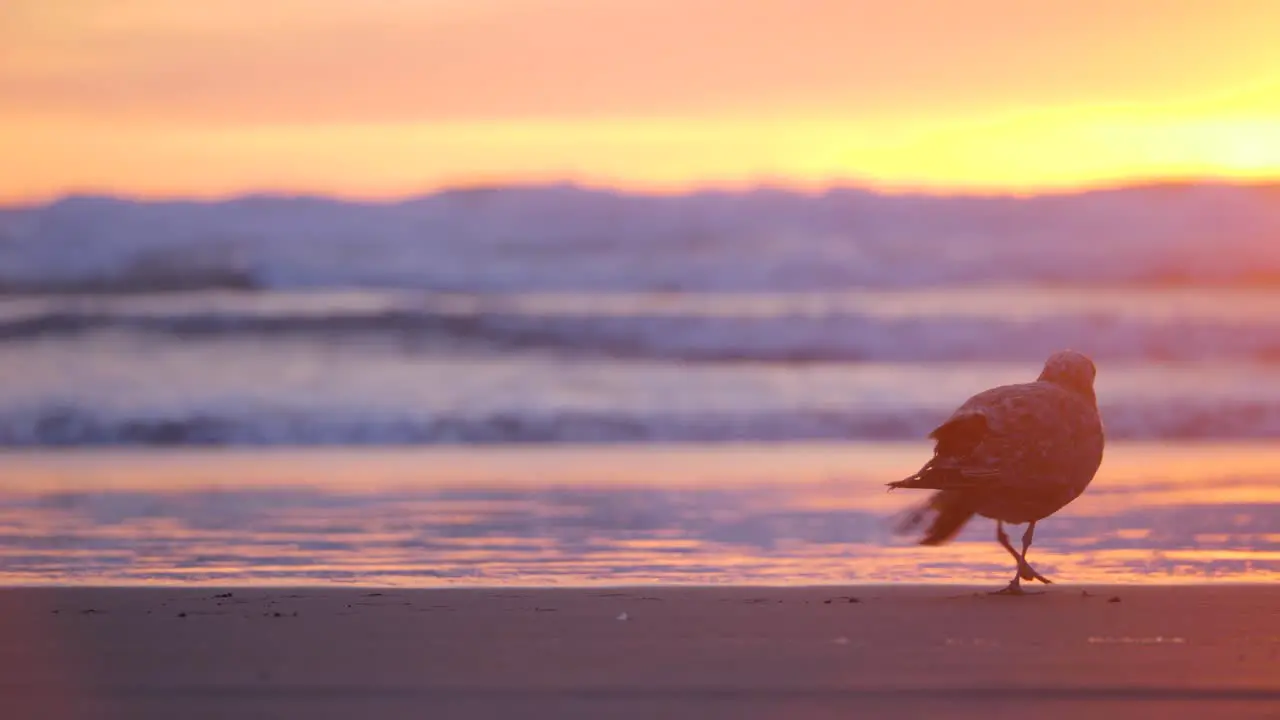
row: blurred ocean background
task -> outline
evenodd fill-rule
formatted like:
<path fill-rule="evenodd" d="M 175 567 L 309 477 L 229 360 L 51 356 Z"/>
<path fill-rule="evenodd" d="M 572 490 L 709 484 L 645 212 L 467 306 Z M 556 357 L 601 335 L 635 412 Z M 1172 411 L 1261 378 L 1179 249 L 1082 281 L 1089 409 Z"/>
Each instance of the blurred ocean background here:
<path fill-rule="evenodd" d="M 0 440 L 4 446 L 143 445 L 307 445 L 919 438 L 976 389 L 1033 377 L 1047 353 L 1066 346 L 1091 354 L 1100 365 L 1099 392 L 1111 438 L 1271 438 L 1280 436 L 1280 187 L 1173 185 L 1022 199 L 891 195 L 843 189 L 810 196 L 780 190 L 651 198 L 564 187 L 459 190 L 396 203 L 357 203 L 308 198 L 251 197 L 220 202 L 141 202 L 81 197 L 0 215 Z"/>
<path fill-rule="evenodd" d="M 989 580 L 1008 574 L 988 522 L 973 523 L 955 550 L 910 548 L 888 534 L 884 519 L 916 497 L 881 493 L 882 483 L 910 473 L 928 456 L 924 435 L 970 394 L 994 385 L 1033 379 L 1049 351 L 1070 347 L 1095 357 L 1101 406 L 1111 445 L 1094 488 L 1038 534 L 1032 560 L 1045 574 L 1067 567 L 1076 579 L 1276 578 L 1280 567 L 1280 296 L 1280 187 L 1261 185 L 1169 184 L 1023 198 L 770 190 L 645 197 L 565 186 L 468 189 L 378 204 L 268 195 L 207 202 L 134 201 L 88 196 L 0 211 L 0 482 L 0 582 L 289 581 L 479 582 Z M 666 468 L 660 478 L 635 471 L 652 465 Z"/>

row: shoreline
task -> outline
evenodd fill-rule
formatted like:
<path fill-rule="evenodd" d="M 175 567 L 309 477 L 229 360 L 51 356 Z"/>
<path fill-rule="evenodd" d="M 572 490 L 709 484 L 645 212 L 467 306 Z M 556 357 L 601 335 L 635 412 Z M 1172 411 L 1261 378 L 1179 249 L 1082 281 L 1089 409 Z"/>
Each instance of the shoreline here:
<path fill-rule="evenodd" d="M 754 590 L 819 591 L 843 588 L 912 592 L 917 591 L 929 592 L 947 590 L 978 593 L 1003 587 L 1008 581 L 1004 574 L 987 582 L 971 579 L 950 581 L 942 580 L 929 582 L 909 581 L 900 582 L 876 580 L 861 582 L 854 580 L 823 582 L 727 582 L 723 583 L 663 581 L 658 582 L 533 584 L 499 583 L 484 584 L 398 585 L 374 582 L 317 581 L 313 583 L 267 581 L 255 583 L 198 580 L 168 583 L 147 582 L 106 584 L 102 583 L 71 584 L 66 582 L 0 584 L 0 593 L 35 591 L 109 592 L 146 590 L 203 592 L 222 591 L 271 592 L 304 591 L 315 593 L 367 591 L 407 593 L 454 592 L 498 592 L 511 591 L 547 593 L 611 590 L 626 591 L 672 590 L 739 591 Z M 1234 576 L 1218 581 L 1202 577 L 1190 577 L 1183 581 L 1173 581 L 1164 577 L 1149 582 L 1132 579 L 1103 582 L 1074 582 L 1069 578 L 1057 578 L 1049 585 L 1027 582 L 1022 586 L 1033 591 L 1026 594 L 1055 594 L 1074 591 L 1101 592 L 1108 589 L 1263 588 L 1280 587 L 1274 579 L 1249 580 Z"/>

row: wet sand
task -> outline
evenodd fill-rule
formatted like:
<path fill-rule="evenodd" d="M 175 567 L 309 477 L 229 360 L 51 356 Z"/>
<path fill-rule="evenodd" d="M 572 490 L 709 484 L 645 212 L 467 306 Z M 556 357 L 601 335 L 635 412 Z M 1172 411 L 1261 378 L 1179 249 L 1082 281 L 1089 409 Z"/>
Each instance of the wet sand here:
<path fill-rule="evenodd" d="M 931 450 L 927 443 L 843 443 L 464 446 L 361 448 L 82 449 L 53 452 L 0 452 L 4 473 L 0 488 L 0 587 L 33 585 L 322 586 L 348 581 L 362 586 L 445 587 L 461 582 L 550 586 L 689 584 L 727 585 L 824 585 L 854 583 L 1000 583 L 1008 578 L 1010 558 L 994 540 L 994 522 L 973 521 L 944 549 L 924 547 L 893 532 L 897 516 L 923 496 L 886 490 L 885 483 L 915 471 Z M 1138 584 L 1280 580 L 1280 443 L 1115 443 L 1109 443 L 1102 473 L 1084 495 L 1037 528 L 1032 562 L 1051 578 L 1077 584 Z"/>
<path fill-rule="evenodd" d="M 784 588 L 714 587 L 693 588 L 404 590 L 386 589 L 0 589 L 0 692 L 8 718 L 402 718 L 618 718 L 1087 717 L 1280 717 L 1280 586 L 1058 586 L 1031 597 L 987 596 L 984 588 L 887 586 Z"/>

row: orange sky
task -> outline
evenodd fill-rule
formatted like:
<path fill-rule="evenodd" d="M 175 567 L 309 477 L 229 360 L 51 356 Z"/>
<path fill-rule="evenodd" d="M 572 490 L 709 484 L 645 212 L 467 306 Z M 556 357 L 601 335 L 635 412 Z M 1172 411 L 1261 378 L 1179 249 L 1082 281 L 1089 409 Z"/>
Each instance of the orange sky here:
<path fill-rule="evenodd" d="M 254 190 L 319 192 L 358 196 L 400 195 L 456 183 L 563 180 L 662 190 L 768 182 L 810 186 L 849 181 L 881 185 L 1016 190 L 1171 176 L 1278 177 L 1280 164 L 1280 2 L 1265 0 L 487 0 L 3 0 L 0 17 L 0 200 L 33 200 L 73 191 L 206 196 Z"/>

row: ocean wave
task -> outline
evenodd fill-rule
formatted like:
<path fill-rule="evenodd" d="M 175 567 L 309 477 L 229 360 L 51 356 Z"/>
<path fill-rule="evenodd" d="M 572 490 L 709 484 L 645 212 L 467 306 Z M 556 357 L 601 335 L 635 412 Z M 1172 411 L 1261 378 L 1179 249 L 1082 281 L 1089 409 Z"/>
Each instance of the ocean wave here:
<path fill-rule="evenodd" d="M 794 411 L 737 413 L 507 412 L 484 414 L 308 413 L 257 411 L 239 413 L 209 409 L 167 413 L 112 414 L 101 409 L 63 405 L 0 414 L 0 447 L 165 446 L 379 446 L 518 443 L 765 442 L 812 440 L 920 440 L 947 415 L 936 410 L 906 407 L 848 411 L 803 409 Z M 1222 402 L 1157 401 L 1102 407 L 1108 437 L 1117 440 L 1180 440 L 1280 439 L 1280 406 L 1273 402 Z"/>
<path fill-rule="evenodd" d="M 1061 347 L 1074 347 L 1103 360 L 1181 361 L 1223 359 L 1280 360 L 1280 292 L 1201 291 L 1195 297 L 1184 293 L 1075 291 L 997 289 L 930 298 L 907 292 L 868 295 L 748 296 L 440 296 L 373 293 L 323 294 L 233 294 L 141 299 L 95 298 L 79 302 L 42 300 L 0 302 L 0 344 L 111 331 L 181 338 L 305 338 L 338 342 L 358 339 L 488 351 L 535 350 L 588 356 L 683 361 L 823 362 L 1036 360 Z"/>
<path fill-rule="evenodd" d="M 221 287 L 281 289 L 376 287 L 486 292 L 548 290 L 715 291 L 806 290 L 863 287 L 918 287 L 980 283 L 1280 284 L 1280 207 L 1275 186 L 1190 185 L 1131 188 L 1026 198 L 889 195 L 848 188 L 813 194 L 772 190 L 737 193 L 706 192 L 680 196 L 631 195 L 558 186 L 443 193 L 398 202 L 363 203 L 314 198 L 249 197 L 219 202 L 138 202 L 108 198 L 74 197 L 42 206 L 0 212 L 0 291 L 15 293 L 158 290 Z"/>

